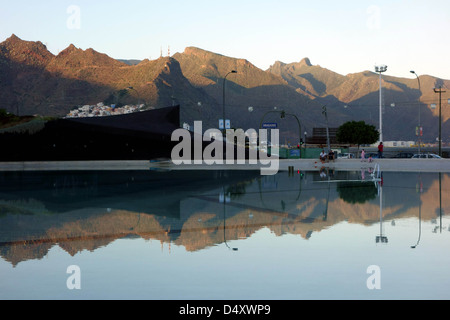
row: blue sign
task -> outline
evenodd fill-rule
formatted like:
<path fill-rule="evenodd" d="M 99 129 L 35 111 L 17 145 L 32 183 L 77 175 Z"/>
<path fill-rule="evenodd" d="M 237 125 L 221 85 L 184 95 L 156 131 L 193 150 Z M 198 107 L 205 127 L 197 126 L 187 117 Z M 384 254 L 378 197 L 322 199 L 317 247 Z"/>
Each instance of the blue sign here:
<path fill-rule="evenodd" d="M 290 149 L 289 152 L 289 158 L 296 158 L 296 157 L 300 158 L 300 150 L 298 149 Z"/>
<path fill-rule="evenodd" d="M 225 125 L 223 120 L 224 119 L 219 119 L 219 129 L 224 129 L 224 125 L 226 130 L 227 129 L 231 129 L 231 125 L 230 120 L 225 120 Z"/>
<path fill-rule="evenodd" d="M 263 123 L 262 127 L 266 129 L 276 129 L 277 127 L 277 123 Z"/>

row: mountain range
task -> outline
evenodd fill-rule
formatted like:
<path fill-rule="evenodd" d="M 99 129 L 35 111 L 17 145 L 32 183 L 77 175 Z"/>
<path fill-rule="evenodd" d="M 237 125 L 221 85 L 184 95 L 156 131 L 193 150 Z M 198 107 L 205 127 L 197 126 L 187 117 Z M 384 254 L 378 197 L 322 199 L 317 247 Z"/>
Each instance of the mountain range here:
<path fill-rule="evenodd" d="M 280 138 L 295 140 L 306 131 L 310 135 L 314 127 L 336 127 L 349 120 L 363 120 L 378 127 L 379 119 L 379 75 L 371 71 L 342 75 L 312 63 L 309 58 L 303 58 L 299 62 L 287 63 L 277 61 L 267 70 L 259 69 L 247 60 L 229 57 L 194 47 L 188 47 L 181 53 L 176 53 L 170 57 L 161 57 L 155 60 L 118 60 L 91 49 L 83 50 L 71 45 L 56 55 L 52 54 L 42 42 L 25 41 L 13 35 L 0 44 L 0 108 L 16 114 L 37 114 L 49 116 L 63 116 L 76 106 L 101 102 L 110 97 L 118 98 L 118 92 L 125 89 L 128 94 L 120 98 L 121 103 L 145 103 L 147 107 L 158 108 L 176 104 L 181 105 L 181 121 L 192 124 L 194 120 L 203 120 L 204 128 L 217 128 L 219 119 L 223 117 L 225 96 L 225 117 L 231 120 L 232 127 L 257 128 L 264 122 L 277 122 L 280 130 Z M 439 107 L 439 95 L 432 89 L 441 87 L 448 92 L 450 81 L 427 75 L 421 75 L 416 79 L 389 76 L 387 72 L 382 75 L 383 99 L 383 140 L 416 140 L 415 129 L 420 122 L 424 129 L 423 141 L 434 142 L 438 134 L 438 122 L 439 108 L 432 108 L 433 103 Z M 442 136 L 444 141 L 450 141 L 450 110 L 447 103 L 448 93 L 443 93 L 442 98 Z M 286 111 L 286 119 L 280 119 L 281 111 Z M 231 69 L 238 72 L 230 74 Z"/>

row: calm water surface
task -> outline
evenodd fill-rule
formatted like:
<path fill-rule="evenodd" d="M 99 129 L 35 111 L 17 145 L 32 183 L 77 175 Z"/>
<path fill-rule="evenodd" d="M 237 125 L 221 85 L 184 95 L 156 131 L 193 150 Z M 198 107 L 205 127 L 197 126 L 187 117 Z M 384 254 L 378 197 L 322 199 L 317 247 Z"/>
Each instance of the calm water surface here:
<path fill-rule="evenodd" d="M 441 173 L 384 173 L 378 178 L 367 171 L 343 172 L 281 172 L 274 176 L 260 176 L 258 171 L 210 171 L 155 172 L 0 172 L 0 299 L 275 299 L 450 299 L 450 175 Z M 69 289 L 68 282 L 81 285 L 80 289 Z M 77 266 L 77 271 L 71 272 L 70 266 Z"/>

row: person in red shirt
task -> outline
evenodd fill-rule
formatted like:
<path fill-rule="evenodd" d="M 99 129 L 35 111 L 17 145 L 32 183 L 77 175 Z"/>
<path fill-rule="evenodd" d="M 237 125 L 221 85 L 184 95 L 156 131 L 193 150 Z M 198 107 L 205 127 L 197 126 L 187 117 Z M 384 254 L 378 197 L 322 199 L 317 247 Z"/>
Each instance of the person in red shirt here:
<path fill-rule="evenodd" d="M 379 146 L 378 144 L 378 158 L 382 158 L 383 156 L 383 142 L 380 142 Z"/>

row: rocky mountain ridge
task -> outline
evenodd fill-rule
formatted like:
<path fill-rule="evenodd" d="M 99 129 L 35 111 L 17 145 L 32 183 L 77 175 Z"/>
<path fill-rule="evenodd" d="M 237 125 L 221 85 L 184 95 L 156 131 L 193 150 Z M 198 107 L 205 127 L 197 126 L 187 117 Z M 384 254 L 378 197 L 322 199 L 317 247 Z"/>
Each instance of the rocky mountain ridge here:
<path fill-rule="evenodd" d="M 123 103 L 143 103 L 154 108 L 177 104 L 181 105 L 183 122 L 203 120 L 210 126 L 215 127 L 224 110 L 224 97 L 226 92 L 226 117 L 231 119 L 233 127 L 259 127 L 262 121 L 279 121 L 280 110 L 300 118 L 301 132 L 306 131 L 310 134 L 313 128 L 327 126 L 322 107 L 326 105 L 329 126 L 336 127 L 348 120 L 363 120 L 378 127 L 379 97 L 379 75 L 371 71 L 342 75 L 312 63 L 308 57 L 293 63 L 277 61 L 267 70 L 261 70 L 245 59 L 232 58 L 195 47 L 187 47 L 184 52 L 154 60 L 132 61 L 120 61 L 91 49 L 83 50 L 71 45 L 57 55 L 53 55 L 42 42 L 25 41 L 13 35 L 0 44 L 0 108 L 18 114 L 64 115 L 75 106 L 100 102 L 122 90 L 128 90 Z M 438 108 L 432 109 L 432 104 L 438 105 L 438 96 L 431 88 L 436 87 L 450 88 L 450 81 L 426 75 L 419 76 L 421 91 L 417 79 L 393 77 L 383 73 L 384 135 L 390 140 L 414 140 L 420 112 L 421 124 L 424 128 L 424 140 L 433 140 L 437 135 Z M 297 136 L 299 129 L 293 117 L 286 119 L 282 126 L 285 131 L 284 135 Z M 450 122 L 450 108 L 442 108 L 444 140 L 449 140 Z M 236 74 L 226 74 L 232 70 L 237 70 Z M 223 79 L 226 75 L 226 88 Z"/>

